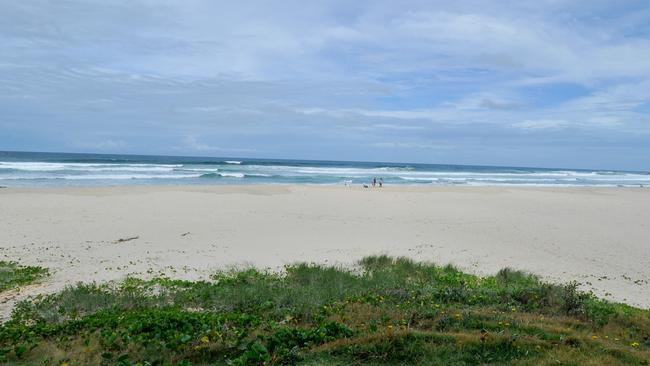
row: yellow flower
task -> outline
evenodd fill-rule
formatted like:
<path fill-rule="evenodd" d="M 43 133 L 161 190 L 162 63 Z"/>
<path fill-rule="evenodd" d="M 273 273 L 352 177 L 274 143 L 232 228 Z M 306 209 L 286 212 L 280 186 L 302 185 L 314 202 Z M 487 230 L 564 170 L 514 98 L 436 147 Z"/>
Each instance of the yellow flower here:
<path fill-rule="evenodd" d="M 201 342 L 205 344 L 209 343 L 209 339 L 208 336 L 203 336 L 200 340 Z"/>
<path fill-rule="evenodd" d="M 640 344 L 637 342 L 632 342 L 630 345 L 633 347 L 638 347 Z"/>
<path fill-rule="evenodd" d="M 595 335 L 591 335 L 593 336 L 591 338 L 595 340 L 595 339 L 599 339 L 599 336 Z"/>
<path fill-rule="evenodd" d="M 504 325 L 506 326 L 510 326 L 510 323 L 509 322 L 505 322 Z"/>

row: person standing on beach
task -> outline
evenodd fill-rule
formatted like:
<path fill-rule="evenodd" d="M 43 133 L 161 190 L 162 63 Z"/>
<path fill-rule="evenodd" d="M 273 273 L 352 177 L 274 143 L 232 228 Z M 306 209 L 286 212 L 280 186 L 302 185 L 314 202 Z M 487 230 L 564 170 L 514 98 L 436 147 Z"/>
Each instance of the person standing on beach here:
<path fill-rule="evenodd" d="M 379 179 L 379 186 L 380 188 L 383 187 L 383 179 L 381 176 Z"/>
<path fill-rule="evenodd" d="M 372 184 L 373 187 L 375 187 L 377 183 L 377 178 L 375 177 L 373 177 Z"/>

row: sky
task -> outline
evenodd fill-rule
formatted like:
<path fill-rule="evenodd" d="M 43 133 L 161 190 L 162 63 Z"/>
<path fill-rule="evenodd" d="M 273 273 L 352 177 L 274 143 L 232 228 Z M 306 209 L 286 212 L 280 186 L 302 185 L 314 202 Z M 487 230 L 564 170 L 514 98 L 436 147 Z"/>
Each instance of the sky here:
<path fill-rule="evenodd" d="M 650 4 L 647 0 L 423 1 L 315 1 L 83 0 L 0 0 L 0 150 L 115 153 L 407 162 L 490 165 L 650 170 Z"/>

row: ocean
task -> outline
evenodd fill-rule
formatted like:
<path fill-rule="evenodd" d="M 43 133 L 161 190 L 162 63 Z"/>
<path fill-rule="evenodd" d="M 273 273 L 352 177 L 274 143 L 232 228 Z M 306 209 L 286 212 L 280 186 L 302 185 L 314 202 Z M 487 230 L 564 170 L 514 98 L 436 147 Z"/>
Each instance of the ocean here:
<path fill-rule="evenodd" d="M 423 185 L 504 186 L 622 186 L 630 187 L 650 186 L 650 173 L 604 170 L 562 169 L 433 164 L 362 162 L 200 157 L 57 153 L 23 152 L 0 152 L 0 186 L 9 187 L 141 185 L 281 184 L 324 184 L 333 185 L 349 183 L 354 185 L 369 184 L 374 177 L 383 179 L 384 185 Z"/>

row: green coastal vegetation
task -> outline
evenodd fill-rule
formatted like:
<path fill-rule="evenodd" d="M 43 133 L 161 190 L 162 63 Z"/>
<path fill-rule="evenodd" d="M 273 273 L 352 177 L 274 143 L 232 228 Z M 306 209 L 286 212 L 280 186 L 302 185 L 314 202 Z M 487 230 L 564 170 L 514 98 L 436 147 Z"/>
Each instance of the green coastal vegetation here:
<path fill-rule="evenodd" d="M 14 262 L 0 261 L 0 292 L 12 289 L 20 286 L 29 284 L 47 275 L 48 273 L 47 269 L 36 266 L 21 266 Z"/>
<path fill-rule="evenodd" d="M 362 259 L 357 266 L 349 269 L 308 264 L 290 265 L 280 272 L 245 269 L 215 273 L 208 281 L 187 281 L 165 278 L 143 279 L 129 278 L 120 283 L 75 285 L 55 294 L 38 296 L 21 302 L 15 307 L 11 319 L 0 327 L 0 360 L 6 364 L 35 365 L 474 365 L 478 364 L 539 365 L 648 365 L 650 358 L 650 311 L 607 302 L 578 290 L 576 283 L 561 285 L 548 284 L 529 274 L 507 269 L 486 278 L 464 273 L 455 268 L 384 256 L 375 256 Z"/>

